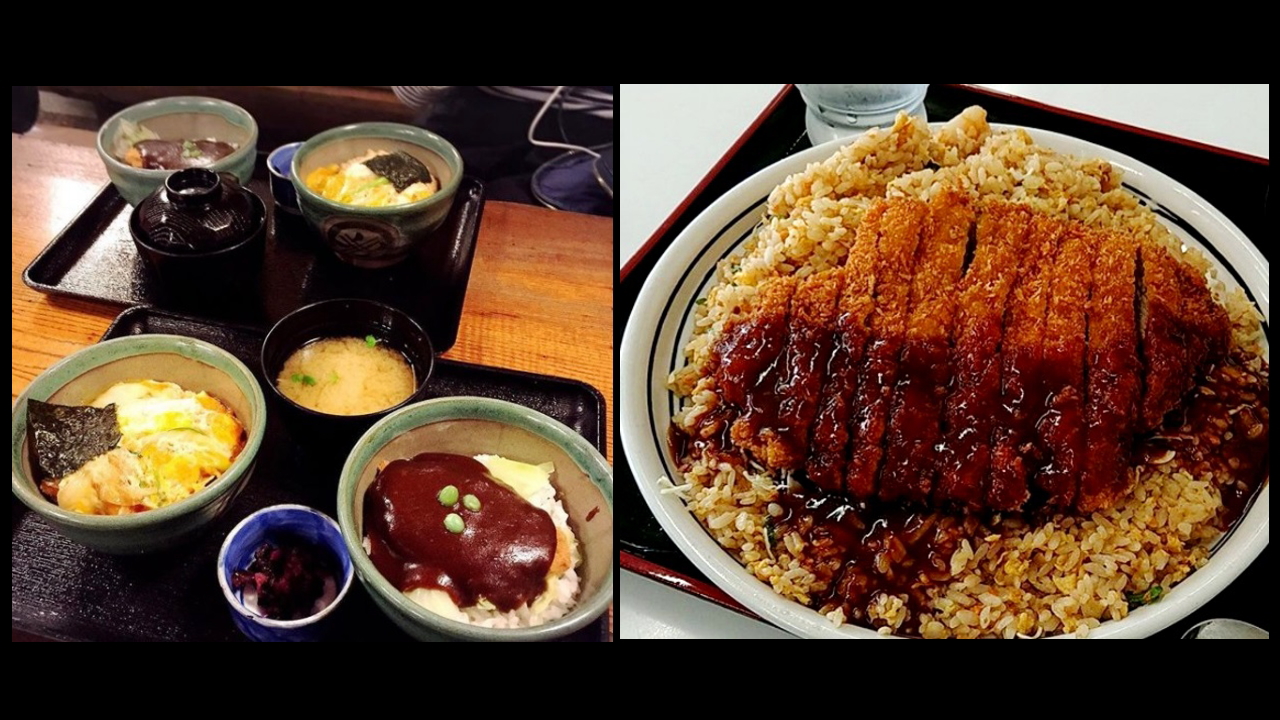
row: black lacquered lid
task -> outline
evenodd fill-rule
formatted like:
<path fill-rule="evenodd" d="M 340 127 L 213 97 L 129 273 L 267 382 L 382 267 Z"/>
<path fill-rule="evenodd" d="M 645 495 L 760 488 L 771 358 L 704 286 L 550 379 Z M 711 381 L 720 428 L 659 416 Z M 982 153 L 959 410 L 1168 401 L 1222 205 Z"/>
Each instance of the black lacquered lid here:
<path fill-rule="evenodd" d="M 254 234 L 266 219 L 248 191 L 231 173 L 217 173 L 201 167 L 176 171 L 154 192 L 140 203 L 137 209 L 136 228 L 143 242 L 165 252 L 184 254 L 194 254 L 218 251 L 237 244 Z"/>

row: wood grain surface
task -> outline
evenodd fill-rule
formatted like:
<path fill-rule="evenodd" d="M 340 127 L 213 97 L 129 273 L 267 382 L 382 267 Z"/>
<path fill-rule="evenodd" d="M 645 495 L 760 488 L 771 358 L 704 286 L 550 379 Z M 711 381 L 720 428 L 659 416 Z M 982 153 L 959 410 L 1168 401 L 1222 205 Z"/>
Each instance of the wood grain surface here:
<path fill-rule="evenodd" d="M 444 357 L 481 364 L 561 376 L 585 381 L 600 390 L 607 400 L 607 428 L 613 428 L 613 342 L 612 337 L 613 225 L 610 219 L 493 201 L 486 204 L 457 342 Z M 37 126 L 32 132 L 12 138 L 12 243 L 13 355 L 12 395 L 13 399 L 43 370 L 72 352 L 96 342 L 122 308 L 115 305 L 51 297 L 27 288 L 20 277 L 25 267 L 90 200 L 108 179 L 94 148 L 94 132 L 60 127 Z M 612 463 L 613 433 L 607 432 L 607 457 Z"/>

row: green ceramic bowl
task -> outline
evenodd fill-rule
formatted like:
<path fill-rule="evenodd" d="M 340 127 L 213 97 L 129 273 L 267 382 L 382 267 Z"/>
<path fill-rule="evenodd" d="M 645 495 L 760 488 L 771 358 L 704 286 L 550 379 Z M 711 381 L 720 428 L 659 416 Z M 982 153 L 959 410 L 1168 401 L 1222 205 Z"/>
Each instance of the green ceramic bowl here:
<path fill-rule="evenodd" d="M 420 128 L 396 123 L 370 122 L 353 124 L 327 130 L 309 139 L 297 150 L 292 162 L 292 179 L 303 216 L 341 260 L 358 267 L 377 268 L 389 266 L 405 259 L 414 248 L 428 240 L 432 232 L 444 222 L 452 206 L 463 172 L 463 161 L 456 148 L 440 136 Z M 422 161 L 440 182 L 440 190 L 430 197 L 408 204 L 385 207 L 360 207 L 326 199 L 306 186 L 305 179 L 310 172 L 325 165 L 339 164 L 364 154 L 370 150 L 403 151 Z"/>
<path fill-rule="evenodd" d="M 401 409 L 374 425 L 356 444 L 343 469 L 338 486 L 338 521 L 358 575 L 379 608 L 404 631 L 420 640 L 451 640 L 523 641 L 555 639 L 583 627 L 603 614 L 613 596 L 613 469 L 594 447 L 570 428 L 538 412 L 509 402 L 475 397 L 452 397 L 424 401 Z M 552 462 L 556 469 L 553 480 L 584 554 L 579 570 L 582 583 L 577 606 L 566 616 L 538 627 L 515 629 L 481 628 L 445 618 L 412 602 L 377 571 L 362 545 L 362 512 L 364 496 L 382 462 L 412 456 L 422 452 L 442 452 L 472 455 L 488 452 L 526 463 Z"/>
<path fill-rule="evenodd" d="M 180 96 L 152 100 L 129 107 L 114 115 L 103 124 L 97 136 L 97 150 L 110 179 L 125 200 L 134 207 L 161 185 L 175 170 L 156 170 L 135 168 L 120 160 L 113 150 L 120 131 L 121 119 L 142 124 L 155 131 L 162 139 L 171 140 L 212 138 L 238 145 L 236 151 L 211 165 L 209 169 L 233 173 L 244 186 L 253 174 L 258 136 L 258 125 L 248 112 L 235 104 L 212 98 L 188 96 Z"/>
<path fill-rule="evenodd" d="M 70 355 L 37 377 L 18 398 L 12 408 L 12 493 L 53 527 L 73 540 L 99 551 L 118 554 L 140 554 L 172 546 L 222 514 L 249 478 L 266 428 L 266 407 L 262 390 L 249 369 L 227 352 L 202 341 L 174 335 L 141 335 L 108 340 Z M 33 399 L 71 405 L 86 403 L 115 382 L 141 379 L 173 382 L 191 391 L 206 391 L 229 406 L 247 430 L 247 444 L 227 471 L 202 491 L 172 505 L 132 515 L 95 517 L 64 510 L 41 495 L 33 478 L 27 447 L 27 401 Z"/>

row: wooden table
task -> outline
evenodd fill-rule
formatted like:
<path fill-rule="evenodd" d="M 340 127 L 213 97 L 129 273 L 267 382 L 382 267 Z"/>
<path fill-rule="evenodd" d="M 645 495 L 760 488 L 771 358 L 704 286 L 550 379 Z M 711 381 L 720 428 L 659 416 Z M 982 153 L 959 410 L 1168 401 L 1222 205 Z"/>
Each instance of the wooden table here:
<path fill-rule="evenodd" d="M 613 225 L 609 219 L 491 201 L 486 206 L 457 342 L 445 357 L 474 363 L 575 378 L 600 389 L 607 401 L 607 428 L 613 428 L 613 347 L 612 343 Z M 94 148 L 94 133 L 84 130 L 41 126 L 24 136 L 12 136 L 13 243 L 12 247 L 13 343 L 13 399 L 40 373 L 62 357 L 96 342 L 122 308 L 111 304 L 50 297 L 25 287 L 20 273 L 47 243 L 83 208 L 108 179 Z M 613 434 L 607 434 L 607 457 L 612 462 Z"/>

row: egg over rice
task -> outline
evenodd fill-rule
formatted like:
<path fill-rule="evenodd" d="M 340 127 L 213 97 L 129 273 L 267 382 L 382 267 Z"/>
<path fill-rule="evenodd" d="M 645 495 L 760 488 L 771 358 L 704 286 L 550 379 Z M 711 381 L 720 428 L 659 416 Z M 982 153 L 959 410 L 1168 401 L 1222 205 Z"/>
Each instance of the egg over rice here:
<path fill-rule="evenodd" d="M 245 445 L 245 429 L 228 407 L 205 392 L 192 392 L 170 382 L 142 380 L 114 384 L 91 402 L 90 408 L 115 409 L 114 445 L 61 477 L 47 478 L 40 488 L 63 509 L 91 515 L 115 515 L 130 514 L 167 506 L 197 493 L 228 469 Z M 40 428 L 32 407 L 35 435 L 57 432 Z M 33 445 L 39 453 L 46 445 L 45 438 L 39 436 Z M 74 444 L 78 439 L 63 437 L 62 442 Z"/>

